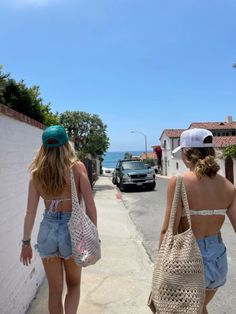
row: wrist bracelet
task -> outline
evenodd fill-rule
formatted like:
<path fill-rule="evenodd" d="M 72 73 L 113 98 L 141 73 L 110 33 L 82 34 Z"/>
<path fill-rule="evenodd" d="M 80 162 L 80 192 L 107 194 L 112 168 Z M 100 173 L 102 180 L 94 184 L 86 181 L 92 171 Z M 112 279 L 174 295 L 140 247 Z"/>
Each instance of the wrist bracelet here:
<path fill-rule="evenodd" d="M 22 240 L 22 245 L 25 246 L 29 246 L 30 244 L 31 239 L 27 240 Z"/>

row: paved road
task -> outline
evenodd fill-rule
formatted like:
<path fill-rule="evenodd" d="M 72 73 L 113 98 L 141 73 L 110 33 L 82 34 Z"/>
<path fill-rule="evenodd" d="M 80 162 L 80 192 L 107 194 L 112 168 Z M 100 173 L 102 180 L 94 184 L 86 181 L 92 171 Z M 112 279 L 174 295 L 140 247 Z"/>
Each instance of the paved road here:
<path fill-rule="evenodd" d="M 157 180 L 157 188 L 153 191 L 137 191 L 122 193 L 122 198 L 126 208 L 129 210 L 129 214 L 137 229 L 140 233 L 143 239 L 143 244 L 152 262 L 155 260 L 156 250 L 159 238 L 159 235 L 165 209 L 166 199 L 166 193 L 167 179 L 158 177 Z M 235 234 L 227 218 L 222 231 L 223 237 L 227 247 L 229 268 L 227 283 L 217 293 L 209 307 L 209 314 L 236 314 L 236 239 Z"/>
<path fill-rule="evenodd" d="M 167 180 L 163 179 L 157 178 L 157 185 L 154 191 L 137 191 L 122 193 L 122 198 L 126 208 L 129 210 L 130 216 L 143 238 L 143 244 L 151 260 L 154 262 L 158 243 L 160 228 L 162 224 L 162 220 L 166 204 L 166 192 Z"/>

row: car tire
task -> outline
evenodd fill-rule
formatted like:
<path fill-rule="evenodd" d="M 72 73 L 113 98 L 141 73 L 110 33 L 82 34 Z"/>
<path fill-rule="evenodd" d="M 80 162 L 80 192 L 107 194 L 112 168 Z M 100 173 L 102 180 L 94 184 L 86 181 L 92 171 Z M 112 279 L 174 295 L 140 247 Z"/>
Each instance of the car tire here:
<path fill-rule="evenodd" d="M 112 183 L 115 185 L 117 185 L 117 181 L 115 177 L 112 178 Z"/>
<path fill-rule="evenodd" d="M 119 188 L 121 192 L 124 192 L 126 189 L 125 185 L 121 182 L 120 181 Z"/>
<path fill-rule="evenodd" d="M 155 189 L 156 185 L 155 181 L 154 183 L 151 183 L 153 184 L 148 186 L 148 190 L 152 191 L 153 190 Z"/>

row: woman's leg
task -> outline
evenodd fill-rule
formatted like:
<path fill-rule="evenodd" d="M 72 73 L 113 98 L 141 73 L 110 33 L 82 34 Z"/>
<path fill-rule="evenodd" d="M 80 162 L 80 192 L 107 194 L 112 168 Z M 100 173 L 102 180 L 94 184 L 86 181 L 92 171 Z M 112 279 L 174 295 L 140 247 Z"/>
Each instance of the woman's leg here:
<path fill-rule="evenodd" d="M 81 272 L 81 267 L 75 264 L 75 262 L 71 259 L 67 260 L 64 260 L 64 266 L 66 279 L 67 287 L 67 292 L 65 300 L 65 314 L 76 314 L 78 308 L 80 296 L 80 292 Z"/>
<path fill-rule="evenodd" d="M 49 293 L 48 305 L 49 311 L 50 314 L 63 314 L 62 294 L 63 290 L 63 266 L 61 258 L 57 257 L 53 257 L 51 258 L 46 258 L 42 259 L 46 275 L 48 281 Z"/>
<path fill-rule="evenodd" d="M 214 296 L 217 290 L 206 290 L 205 295 L 204 305 L 203 309 L 202 314 L 208 314 L 207 308 L 206 308 L 208 303 L 209 303 Z"/>

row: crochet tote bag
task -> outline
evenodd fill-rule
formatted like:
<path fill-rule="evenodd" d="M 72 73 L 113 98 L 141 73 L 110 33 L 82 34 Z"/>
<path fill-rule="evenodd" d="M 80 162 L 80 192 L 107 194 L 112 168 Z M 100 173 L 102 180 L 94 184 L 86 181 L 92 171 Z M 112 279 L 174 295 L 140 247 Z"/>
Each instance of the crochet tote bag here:
<path fill-rule="evenodd" d="M 100 242 L 97 229 L 86 213 L 85 209 L 81 206 L 79 202 L 72 169 L 71 170 L 71 182 L 72 204 L 72 212 L 71 217 L 68 223 L 68 227 L 71 239 L 72 250 L 72 254 L 75 262 L 79 265 L 85 267 L 96 263 L 101 257 L 101 251 Z"/>
<path fill-rule="evenodd" d="M 191 228 L 191 222 L 189 209 L 186 191 L 181 176 L 177 176 L 174 198 L 172 205 L 168 229 L 158 252 L 154 267 L 151 293 L 149 299 L 148 304 L 153 313 L 159 314 L 176 313 L 200 314 L 203 306 L 205 293 L 204 276 L 204 272 L 202 259 L 199 248 Z M 177 206 L 180 197 L 182 197 L 183 209 L 186 213 L 189 225 L 189 229 L 182 233 L 174 235 L 173 228 Z"/>

